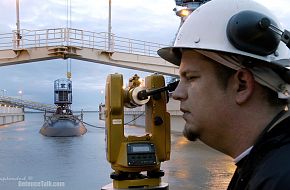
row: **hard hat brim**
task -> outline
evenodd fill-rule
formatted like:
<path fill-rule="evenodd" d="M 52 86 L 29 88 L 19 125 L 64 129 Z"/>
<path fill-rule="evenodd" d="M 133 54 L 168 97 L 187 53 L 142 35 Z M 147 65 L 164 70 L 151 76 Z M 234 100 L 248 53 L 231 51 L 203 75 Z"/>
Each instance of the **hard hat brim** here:
<path fill-rule="evenodd" d="M 160 57 L 169 62 L 177 66 L 179 66 L 181 61 L 182 53 L 182 49 L 184 48 L 178 47 L 164 47 L 166 48 L 162 48 L 157 51 L 157 53 Z"/>
<path fill-rule="evenodd" d="M 290 64 L 290 59 L 280 59 L 282 60 L 278 60 L 270 62 L 271 63 L 273 64 L 269 64 L 272 69 L 278 73 L 283 80 L 289 84 L 290 82 L 290 72 L 289 68 Z"/>

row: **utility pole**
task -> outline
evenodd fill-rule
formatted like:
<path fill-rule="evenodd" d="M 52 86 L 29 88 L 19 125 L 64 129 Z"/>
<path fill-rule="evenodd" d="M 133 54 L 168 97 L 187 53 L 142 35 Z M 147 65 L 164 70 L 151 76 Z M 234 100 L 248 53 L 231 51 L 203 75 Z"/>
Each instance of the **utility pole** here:
<path fill-rule="evenodd" d="M 112 30 L 111 21 L 111 0 L 109 0 L 109 11 L 108 26 L 108 50 L 111 51 L 112 49 L 111 45 L 112 47 L 112 41 L 111 43 L 112 39 L 112 35 L 111 30 Z"/>
<path fill-rule="evenodd" d="M 17 28 L 16 33 L 16 43 L 18 49 L 20 45 L 21 34 L 20 36 L 20 26 L 19 11 L 19 0 L 16 0 L 16 20 L 17 18 L 16 24 Z"/>

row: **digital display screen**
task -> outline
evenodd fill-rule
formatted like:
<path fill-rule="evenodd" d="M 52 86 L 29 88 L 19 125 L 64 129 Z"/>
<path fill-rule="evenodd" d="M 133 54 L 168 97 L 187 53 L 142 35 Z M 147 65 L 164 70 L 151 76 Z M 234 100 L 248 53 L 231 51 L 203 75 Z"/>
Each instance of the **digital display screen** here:
<path fill-rule="evenodd" d="M 132 150 L 134 153 L 141 152 L 150 152 L 150 147 L 146 145 L 145 147 L 144 145 L 142 146 L 138 145 L 140 146 L 132 146 Z"/>
<path fill-rule="evenodd" d="M 155 148 L 153 143 L 149 142 L 138 142 L 134 143 L 128 143 L 127 146 L 127 162 L 128 166 L 148 166 L 155 165 L 157 164 L 155 152 Z"/>

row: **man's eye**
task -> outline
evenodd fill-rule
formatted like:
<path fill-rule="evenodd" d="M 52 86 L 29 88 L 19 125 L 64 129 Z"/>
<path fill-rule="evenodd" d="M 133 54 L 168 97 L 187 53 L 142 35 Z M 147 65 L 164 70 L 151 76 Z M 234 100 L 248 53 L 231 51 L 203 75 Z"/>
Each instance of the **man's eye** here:
<path fill-rule="evenodd" d="M 194 80 L 198 78 L 197 76 L 187 76 L 186 79 L 189 80 Z"/>

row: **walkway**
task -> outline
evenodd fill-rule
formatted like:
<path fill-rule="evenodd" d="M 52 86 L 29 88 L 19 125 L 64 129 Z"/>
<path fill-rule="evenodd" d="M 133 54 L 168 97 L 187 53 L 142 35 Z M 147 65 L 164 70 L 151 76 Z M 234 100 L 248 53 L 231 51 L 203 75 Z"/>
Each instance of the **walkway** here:
<path fill-rule="evenodd" d="M 19 39 L 16 32 L 0 34 L 0 66 L 17 64 L 54 59 L 65 59 L 70 58 L 103 64 L 127 68 L 150 72 L 156 72 L 167 75 L 176 76 L 178 75 L 178 70 L 177 66 L 173 65 L 158 57 L 157 50 L 168 45 L 131 39 L 114 35 L 109 36 L 108 33 L 100 32 L 101 33 L 69 28 L 57 28 L 55 29 L 33 30 L 21 30 Z"/>
<path fill-rule="evenodd" d="M 54 105 L 40 103 L 26 100 L 15 98 L 7 96 L 0 96 L 0 102 L 1 102 L 16 106 L 23 107 L 36 110 L 43 111 L 51 112 L 55 112 L 56 108 L 56 106 Z"/>

